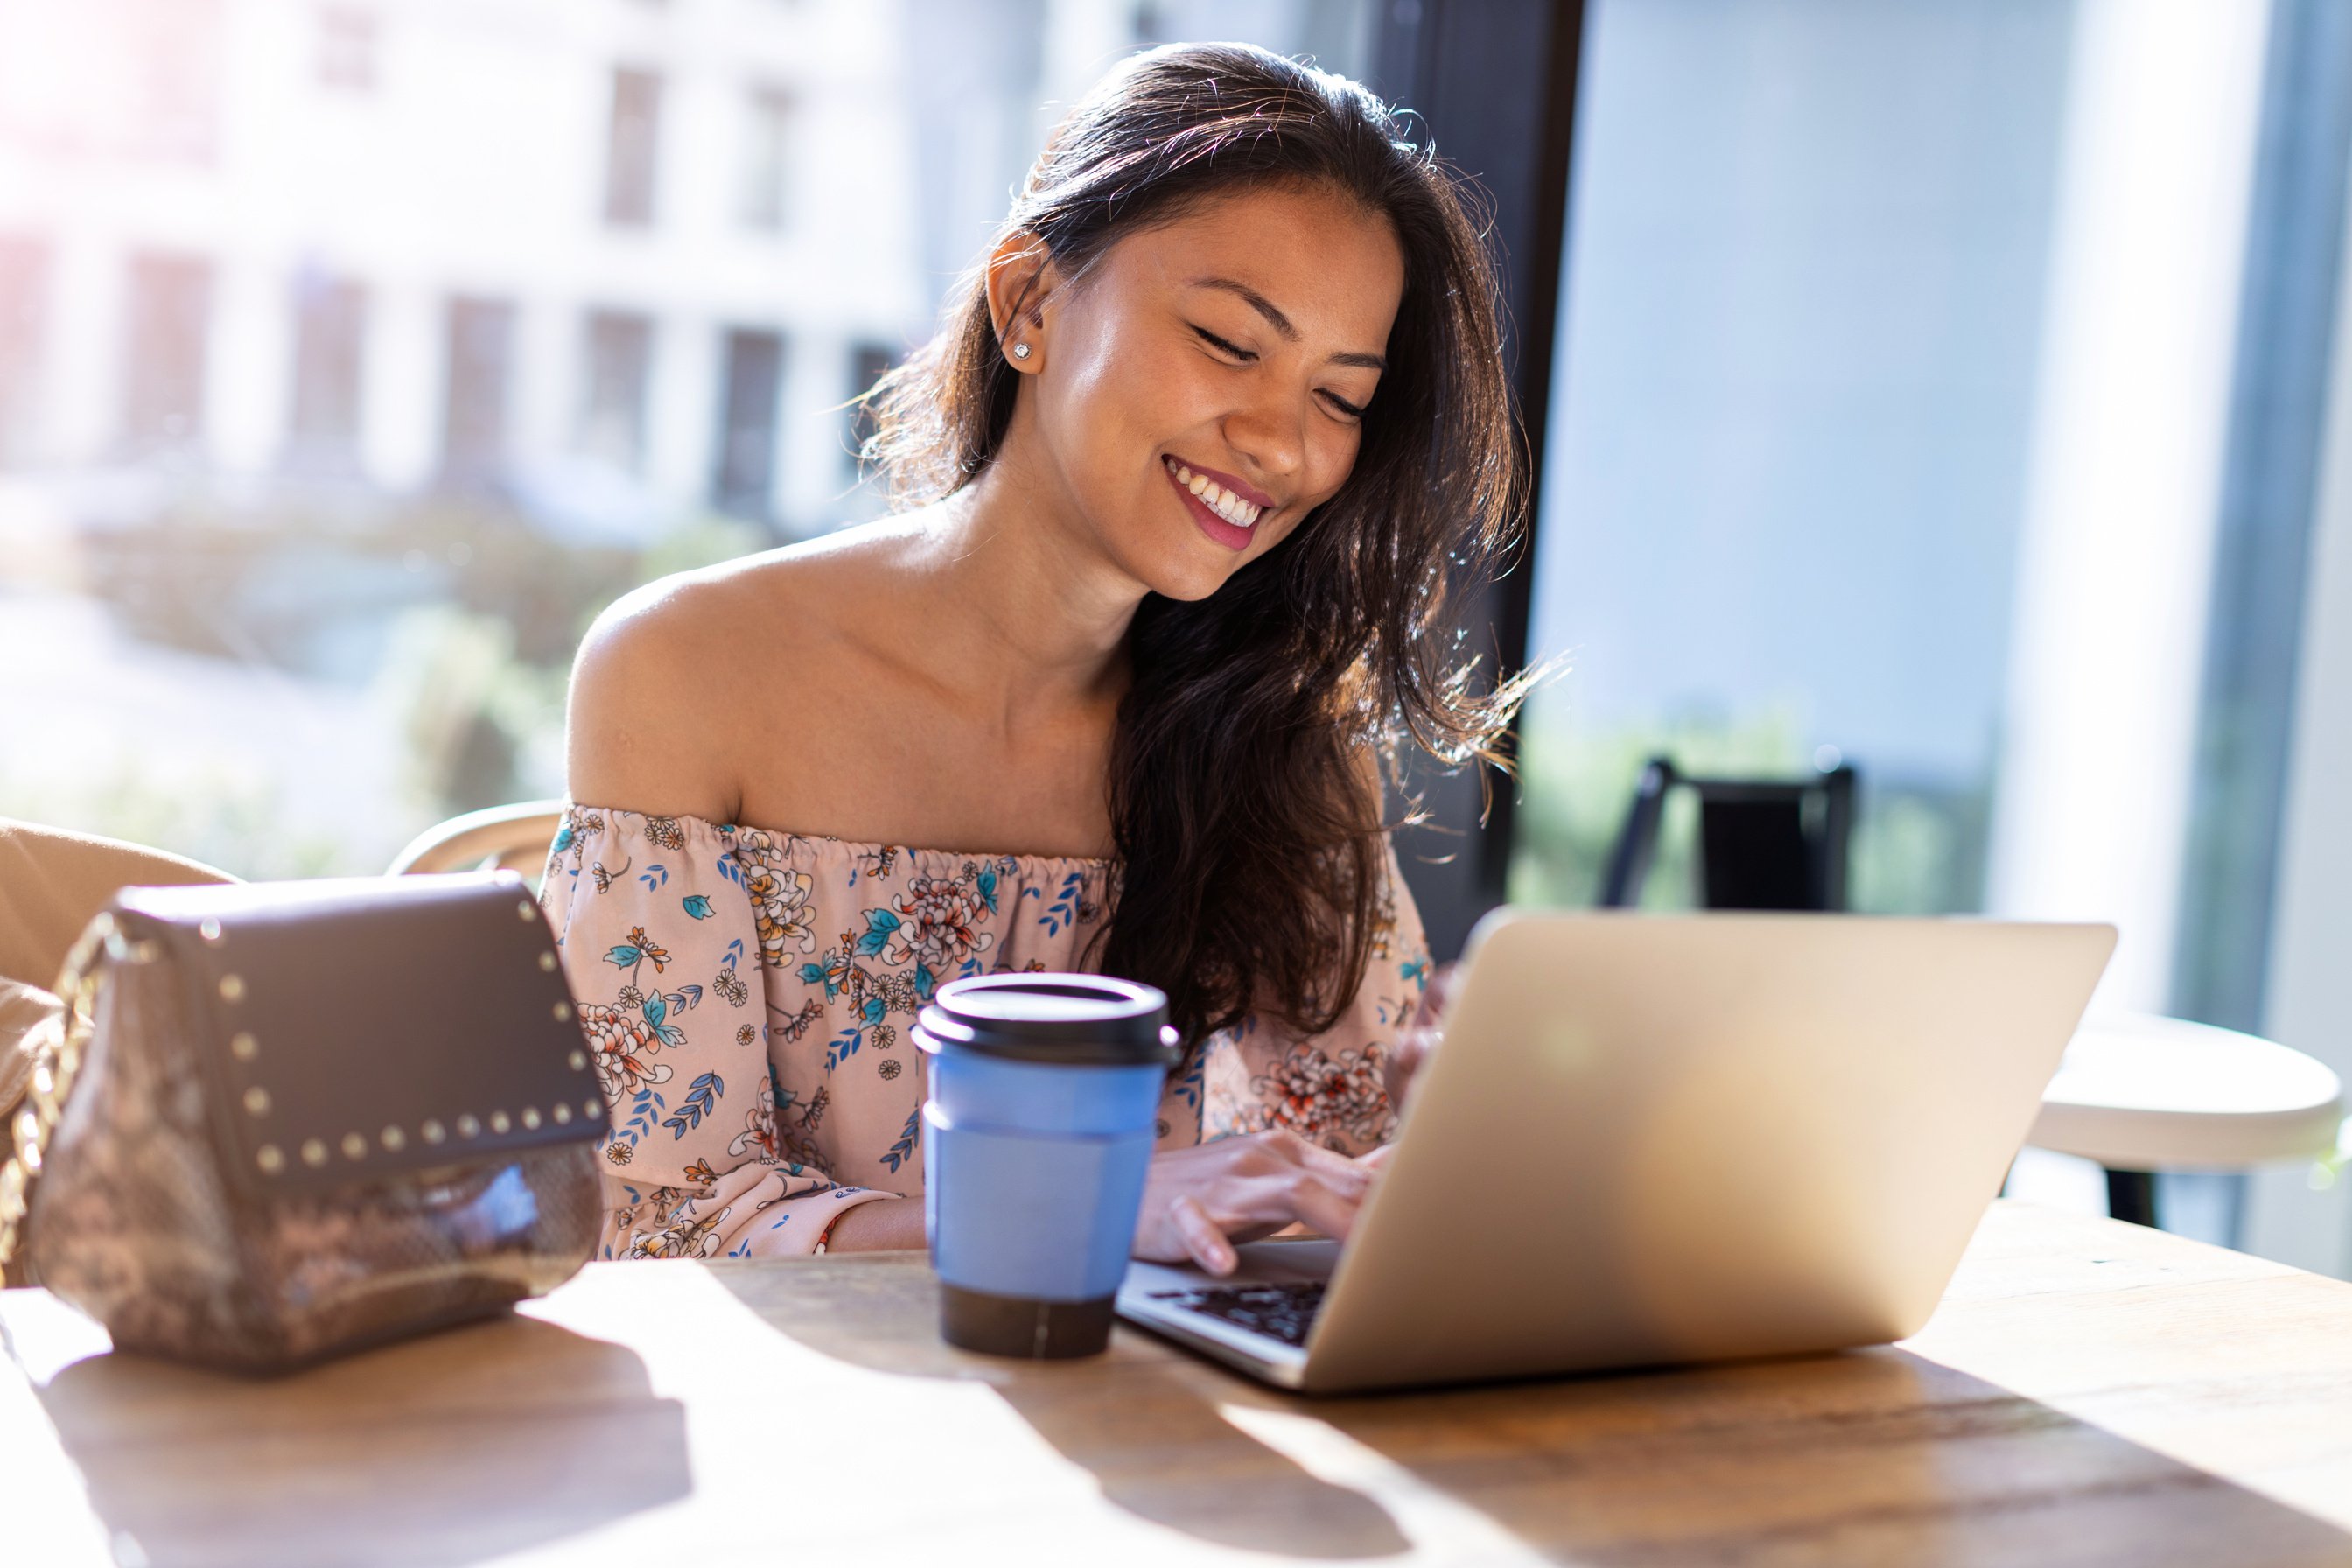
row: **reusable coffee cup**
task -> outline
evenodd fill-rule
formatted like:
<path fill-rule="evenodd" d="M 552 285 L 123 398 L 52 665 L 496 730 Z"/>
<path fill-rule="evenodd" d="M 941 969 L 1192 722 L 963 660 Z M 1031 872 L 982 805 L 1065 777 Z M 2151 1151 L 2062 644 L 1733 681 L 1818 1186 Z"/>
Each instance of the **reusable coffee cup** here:
<path fill-rule="evenodd" d="M 942 984 L 910 1033 L 929 1058 L 929 1097 L 923 1108 L 926 1231 L 941 1287 L 941 1332 L 949 1343 L 981 1352 L 1037 1359 L 1085 1356 L 1106 1349 L 1135 1230 L 1166 1076 L 1180 1056 L 1162 993 L 1148 985 L 1099 975 L 1005 972 Z"/>

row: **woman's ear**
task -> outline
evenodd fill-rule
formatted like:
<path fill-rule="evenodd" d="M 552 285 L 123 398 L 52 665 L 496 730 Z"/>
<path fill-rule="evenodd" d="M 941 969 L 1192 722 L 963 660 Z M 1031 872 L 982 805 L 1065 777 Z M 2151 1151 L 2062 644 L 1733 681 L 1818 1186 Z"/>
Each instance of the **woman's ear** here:
<path fill-rule="evenodd" d="M 986 265 L 986 287 L 989 307 L 1001 353 L 1015 372 L 1027 373 L 1041 369 L 1047 351 L 1044 308 L 1057 279 L 1045 242 L 1034 233 L 1015 229 L 999 240 Z"/>

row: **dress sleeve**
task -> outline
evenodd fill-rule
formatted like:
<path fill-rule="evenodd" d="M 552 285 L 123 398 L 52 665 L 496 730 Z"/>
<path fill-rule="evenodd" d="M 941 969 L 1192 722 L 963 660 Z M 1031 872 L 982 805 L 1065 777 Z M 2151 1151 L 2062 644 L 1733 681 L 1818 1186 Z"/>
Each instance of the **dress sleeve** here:
<path fill-rule="evenodd" d="M 769 1058 L 760 930 L 727 833 L 693 820 L 577 806 L 569 809 L 551 847 L 541 894 L 614 1128 L 600 1148 L 606 1198 L 601 1258 L 736 1257 L 808 1253 L 844 1206 L 896 1194 L 837 1184 L 822 1169 L 784 1158 L 778 1142 Z"/>
<path fill-rule="evenodd" d="M 1330 1029 L 1318 1037 L 1302 1037 L 1255 1015 L 1214 1042 L 1203 1061 L 1203 1137 L 1213 1138 L 1280 1128 L 1342 1153 L 1360 1154 L 1389 1141 L 1397 1121 L 1385 1089 L 1381 1064 L 1397 1032 L 1411 1022 L 1428 981 L 1432 962 L 1420 918 L 1391 841 L 1381 858 L 1381 886 L 1364 979 L 1349 1006 Z"/>

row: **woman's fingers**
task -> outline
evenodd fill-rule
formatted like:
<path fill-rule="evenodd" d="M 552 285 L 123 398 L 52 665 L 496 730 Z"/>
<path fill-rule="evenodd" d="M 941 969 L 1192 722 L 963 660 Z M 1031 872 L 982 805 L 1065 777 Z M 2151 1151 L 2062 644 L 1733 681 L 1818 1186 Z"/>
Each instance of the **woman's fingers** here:
<path fill-rule="evenodd" d="M 1356 1182 L 1343 1188 L 1326 1182 L 1318 1174 L 1308 1174 L 1294 1184 L 1289 1204 L 1297 1218 L 1323 1235 L 1344 1242 L 1352 1229 L 1369 1179 L 1360 1172 Z"/>
<path fill-rule="evenodd" d="M 1231 1274 L 1237 1265 L 1237 1256 L 1223 1229 L 1213 1220 L 1198 1200 L 1187 1194 L 1173 1199 L 1169 1213 L 1192 1260 L 1210 1274 L 1221 1276 Z"/>
<path fill-rule="evenodd" d="M 1342 1192 L 1353 1191 L 1360 1197 L 1367 1178 L 1357 1159 L 1322 1146 L 1299 1141 L 1294 1156 L 1299 1168 L 1321 1177 Z"/>
<path fill-rule="evenodd" d="M 1212 1275 L 1227 1276 L 1239 1265 L 1234 1238 L 1261 1236 L 1296 1222 L 1339 1239 L 1348 1237 L 1378 1163 L 1351 1158 L 1278 1131 L 1166 1155 L 1155 1162 L 1155 1187 L 1165 1195 L 1163 1207 L 1148 1191 L 1146 1214 L 1139 1227 L 1138 1256 L 1163 1258 L 1186 1258 Z"/>

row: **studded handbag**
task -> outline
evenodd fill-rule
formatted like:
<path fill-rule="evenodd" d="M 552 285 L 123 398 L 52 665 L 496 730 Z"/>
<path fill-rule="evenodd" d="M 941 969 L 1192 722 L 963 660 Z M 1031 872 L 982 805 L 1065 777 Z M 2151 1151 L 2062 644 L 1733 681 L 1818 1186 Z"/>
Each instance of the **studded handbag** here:
<path fill-rule="evenodd" d="M 123 889 L 82 934 L 61 978 L 62 1025 L 36 1038 L 0 1174 L 0 1266 L 23 1251 L 19 1273 L 97 1318 L 121 1348 L 249 1372 L 279 1372 L 376 1342 L 488 1314 L 562 1282 L 592 1254 L 602 1205 L 592 1148 L 607 1119 L 547 925 L 520 879 L 511 873 Z"/>

